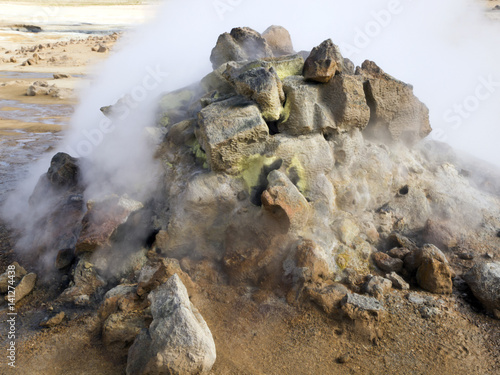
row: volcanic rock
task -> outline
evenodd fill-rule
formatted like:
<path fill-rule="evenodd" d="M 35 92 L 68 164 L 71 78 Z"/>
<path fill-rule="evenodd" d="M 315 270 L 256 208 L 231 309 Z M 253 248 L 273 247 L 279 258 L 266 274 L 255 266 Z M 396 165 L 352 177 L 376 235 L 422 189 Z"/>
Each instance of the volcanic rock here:
<path fill-rule="evenodd" d="M 243 68 L 234 71 L 229 65 L 224 75 L 235 87 L 237 93 L 256 102 L 259 106 L 262 113 L 262 117 L 267 121 L 275 121 L 279 120 L 283 108 L 282 105 L 285 99 L 281 81 L 273 67 L 271 65 L 269 68 L 263 67 L 248 69 Z"/>
<path fill-rule="evenodd" d="M 389 272 L 400 272 L 403 267 L 403 261 L 400 259 L 392 257 L 384 253 L 380 252 L 375 252 L 377 253 L 373 253 L 372 258 L 377 266 L 379 268 L 384 271 Z"/>
<path fill-rule="evenodd" d="M 12 262 L 12 266 L 14 266 L 14 275 L 13 273 L 14 278 L 9 278 L 10 273 L 8 268 L 4 273 L 0 275 L 0 293 L 5 294 L 3 293 L 7 293 L 9 285 L 12 285 L 8 282 L 11 280 L 15 280 L 13 281 L 18 282 L 27 274 L 27 271 L 16 262 Z"/>
<path fill-rule="evenodd" d="M 349 292 L 349 291 L 344 285 L 337 283 L 320 288 L 307 288 L 306 293 L 310 299 L 323 309 L 327 315 L 336 313 L 340 307 L 340 303 Z"/>
<path fill-rule="evenodd" d="M 274 56 L 278 56 L 294 54 L 293 46 L 291 38 L 289 33 L 284 27 L 280 26 L 273 25 L 266 29 L 262 34 L 262 36 L 267 42 L 272 51 Z"/>
<path fill-rule="evenodd" d="M 40 322 L 40 326 L 50 328 L 58 325 L 62 323 L 66 316 L 65 312 L 63 311 L 62 311 L 50 318 L 45 321 Z"/>
<path fill-rule="evenodd" d="M 28 273 L 23 277 L 19 283 L 15 288 L 15 293 L 14 298 L 16 304 L 20 301 L 29 294 L 30 294 L 33 289 L 34 289 L 37 277 L 38 276 L 34 273 Z M 5 299 L 6 300 L 11 296 L 7 295 L 6 294 Z"/>
<path fill-rule="evenodd" d="M 160 374 L 204 374 L 210 371 L 216 359 L 216 350 L 212 335 L 206 323 L 198 311 L 190 301 L 185 287 L 178 276 L 174 275 L 163 285 L 149 295 L 153 320 L 148 330 L 142 330 L 129 350 L 126 374 L 138 375 L 155 373 Z"/>
<path fill-rule="evenodd" d="M 323 102 L 330 108 L 333 113 L 336 130 L 346 132 L 356 127 L 362 130 L 368 125 L 370 118 L 370 109 L 366 101 L 363 86 L 363 81 L 361 77 L 352 75 L 338 75 L 332 78 L 323 91 Z"/>
<path fill-rule="evenodd" d="M 283 82 L 283 88 L 287 99 L 285 104 L 283 116 L 278 126 L 280 132 L 292 135 L 298 135 L 307 134 L 315 132 L 329 132 L 335 129 L 335 123 L 331 109 L 322 100 L 322 94 L 321 89 L 318 85 L 306 82 L 303 76 L 289 76 Z"/>
<path fill-rule="evenodd" d="M 471 289 L 475 297 L 482 303 L 486 310 L 494 314 L 496 318 L 500 319 L 500 263 L 496 262 L 486 262 L 482 263 L 478 263 L 475 265 L 465 274 L 464 278 Z"/>
<path fill-rule="evenodd" d="M 372 276 L 365 284 L 363 287 L 363 291 L 368 294 L 378 299 L 382 298 L 386 294 L 390 291 L 392 286 L 392 282 L 385 278 L 378 276 Z"/>
<path fill-rule="evenodd" d="M 346 313 L 349 318 L 353 320 L 362 319 L 367 319 L 374 318 L 378 320 L 384 316 L 385 310 L 383 306 L 376 298 L 370 297 L 365 296 L 354 293 L 348 293 L 341 302 L 342 310 Z"/>
<path fill-rule="evenodd" d="M 266 40 L 257 32 L 248 27 L 232 29 L 230 33 L 225 33 L 220 35 L 216 45 L 212 51 L 210 59 L 213 65 L 214 70 L 224 63 L 231 61 L 243 61 L 261 58 L 272 57 L 273 53 Z"/>
<path fill-rule="evenodd" d="M 307 201 L 297 188 L 284 173 L 274 170 L 268 176 L 268 180 L 269 184 L 267 189 L 262 194 L 262 204 L 264 209 L 271 213 L 275 213 L 278 209 L 285 213 L 290 230 L 294 231 L 299 229 L 305 225 L 309 217 L 309 212 L 310 208 Z"/>
<path fill-rule="evenodd" d="M 52 159 L 47 174 L 47 178 L 53 185 L 63 187 L 69 187 L 74 186 L 78 183 L 79 175 L 79 170 L 78 159 L 74 158 L 67 154 L 60 152 L 55 155 Z"/>
<path fill-rule="evenodd" d="M 197 137 L 202 149 L 206 152 L 208 164 L 213 171 L 233 173 L 237 172 L 245 158 L 258 153 L 263 149 L 263 144 L 269 135 L 269 129 L 261 114 L 257 105 L 240 96 L 232 98 L 211 104 L 200 111 L 198 120 L 199 126 Z"/>
<path fill-rule="evenodd" d="M 131 214 L 143 208 L 142 203 L 133 200 L 125 196 L 120 197 L 112 196 L 98 202 L 90 201 L 87 204 L 87 211 L 82 220 L 82 229 L 76 245 L 76 253 L 88 252 L 92 252 L 96 249 L 101 247 L 110 246 L 111 240 L 120 225 L 126 222 Z"/>
<path fill-rule="evenodd" d="M 425 259 L 419 268 L 416 275 L 418 284 L 423 288 L 433 293 L 442 294 L 448 294 L 452 292 L 452 273 L 448 265 L 436 259 Z"/>
<path fill-rule="evenodd" d="M 386 275 L 386 278 L 392 282 L 393 287 L 402 290 L 409 290 L 410 287 L 408 283 L 400 276 L 395 272 L 391 272 L 391 273 Z"/>
<path fill-rule="evenodd" d="M 98 288 L 106 284 L 98 274 L 93 264 L 82 258 L 79 261 L 72 273 L 73 279 L 71 286 L 62 292 L 59 298 L 61 301 L 87 304 L 89 301 L 89 296 L 92 296 L 96 292 Z"/>
<path fill-rule="evenodd" d="M 298 268 L 302 270 L 302 277 L 305 282 L 318 282 L 323 279 L 327 279 L 331 272 L 326 259 L 326 252 L 313 241 L 309 240 L 303 240 L 297 245 L 296 256 L 296 264 Z"/>
<path fill-rule="evenodd" d="M 341 56 L 339 48 L 334 44 L 330 38 L 318 46 L 314 48 L 308 58 L 306 59 L 303 72 L 303 76 L 308 80 L 324 83 L 328 82 L 337 72 L 341 73 L 343 70 L 343 57 Z"/>
<path fill-rule="evenodd" d="M 117 313 L 111 314 L 105 321 L 102 328 L 102 336 L 104 345 L 109 349 L 115 350 L 128 349 L 135 339 L 138 334 L 140 334 L 141 330 L 146 328 L 144 317 L 140 315 L 121 313 Z"/>
<path fill-rule="evenodd" d="M 362 75 L 365 80 L 364 87 L 368 104 L 372 112 L 369 125 L 366 130 L 370 135 L 387 140 L 399 141 L 400 140 L 412 144 L 428 135 L 431 131 L 428 108 L 415 97 L 413 93 L 413 87 L 394 78 L 384 72 L 373 62 L 366 60 L 362 65 L 362 67 L 357 69 L 356 74 Z"/>

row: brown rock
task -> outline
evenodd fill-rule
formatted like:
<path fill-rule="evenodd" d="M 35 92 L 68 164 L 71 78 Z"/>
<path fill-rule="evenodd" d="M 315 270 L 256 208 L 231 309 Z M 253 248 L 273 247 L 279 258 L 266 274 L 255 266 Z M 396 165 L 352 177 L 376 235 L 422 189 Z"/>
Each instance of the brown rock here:
<path fill-rule="evenodd" d="M 15 303 L 17 303 L 29 294 L 34 289 L 37 277 L 36 273 L 29 273 L 22 278 L 20 282 L 15 288 L 15 296 L 9 296 L 9 294 L 5 295 L 5 300 L 14 297 Z"/>
<path fill-rule="evenodd" d="M 283 27 L 274 25 L 267 28 L 261 36 L 266 40 L 274 55 L 275 56 L 280 56 L 287 55 L 295 53 L 293 47 L 292 41 L 289 32 Z"/>
<path fill-rule="evenodd" d="M 310 299 L 324 310 L 326 314 L 330 315 L 337 312 L 340 307 L 340 304 L 342 300 L 349 292 L 347 288 L 341 284 L 336 283 L 336 284 L 329 285 L 321 288 L 306 288 L 306 294 Z"/>
<path fill-rule="evenodd" d="M 302 240 L 297 247 L 296 257 L 297 267 L 306 269 L 305 273 L 305 282 L 318 282 L 329 277 L 330 275 L 330 270 L 325 258 L 324 252 L 314 241 L 308 240 Z"/>
<path fill-rule="evenodd" d="M 76 246 L 76 253 L 79 254 L 85 252 L 92 252 L 100 247 L 105 247 L 110 245 L 110 241 L 113 235 L 119 226 L 127 221 L 131 213 L 140 209 L 144 206 L 139 202 L 130 199 L 124 196 L 121 197 L 113 196 L 102 201 L 98 202 L 91 201 L 87 203 L 88 210 L 82 220 L 82 230 Z"/>
<path fill-rule="evenodd" d="M 435 259 L 443 263 L 449 263 L 446 257 L 436 246 L 429 244 L 425 244 L 422 248 L 414 250 L 407 255 L 404 259 L 404 265 L 405 269 L 412 273 L 416 271 L 425 260 Z"/>
<path fill-rule="evenodd" d="M 362 67 L 357 69 L 356 74 L 363 76 L 366 80 L 364 85 L 367 101 L 371 109 L 372 113 L 369 124 L 366 129 L 366 133 L 379 139 L 397 141 L 403 141 L 407 143 L 412 144 L 427 136 L 431 131 L 429 120 L 429 110 L 413 93 L 413 87 L 403 82 L 396 79 L 382 71 L 375 63 L 367 60 L 362 65 Z"/>
<path fill-rule="evenodd" d="M 267 211 L 271 213 L 275 212 L 278 209 L 285 213 L 289 226 L 290 230 L 296 230 L 301 228 L 307 223 L 309 216 L 309 204 L 305 198 L 284 173 L 274 170 L 268 176 L 268 180 L 269 184 L 267 189 L 263 192 L 261 197 L 263 208 Z"/>
<path fill-rule="evenodd" d="M 430 292 L 440 294 L 450 294 L 452 291 L 452 273 L 448 265 L 436 259 L 425 259 L 419 268 L 416 275 L 418 284 L 424 289 Z"/>
<path fill-rule="evenodd" d="M 372 258 L 374 261 L 377 267 L 384 271 L 389 272 L 400 272 L 403 267 L 403 261 L 397 258 L 393 258 L 386 254 L 381 252 L 376 252 L 372 254 Z"/>
<path fill-rule="evenodd" d="M 391 249 L 387 254 L 392 257 L 395 258 L 403 260 L 411 251 L 409 249 L 402 247 L 394 247 L 396 248 Z"/>
<path fill-rule="evenodd" d="M 343 72 L 343 57 L 341 56 L 339 48 L 329 39 L 318 46 L 314 48 L 309 56 L 306 60 L 304 66 L 303 75 L 306 79 L 324 83 L 329 82 L 332 77 L 338 72 Z"/>
<path fill-rule="evenodd" d="M 61 324 L 66 316 L 64 311 L 61 311 L 56 315 L 46 321 L 40 323 L 40 326 L 50 328 L 58 325 Z"/>

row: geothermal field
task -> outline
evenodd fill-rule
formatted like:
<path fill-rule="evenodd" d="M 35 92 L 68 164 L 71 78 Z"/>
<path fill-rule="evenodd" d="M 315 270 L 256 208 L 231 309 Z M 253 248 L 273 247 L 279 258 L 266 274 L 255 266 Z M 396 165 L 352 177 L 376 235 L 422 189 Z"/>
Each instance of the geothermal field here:
<path fill-rule="evenodd" d="M 299 2 L 214 0 L 96 1 L 0 1 L 0 374 L 130 374 L 393 374 L 500 374 L 500 119 L 500 52 L 500 2 L 472 0 L 414 1 L 406 0 L 372 0 Z"/>

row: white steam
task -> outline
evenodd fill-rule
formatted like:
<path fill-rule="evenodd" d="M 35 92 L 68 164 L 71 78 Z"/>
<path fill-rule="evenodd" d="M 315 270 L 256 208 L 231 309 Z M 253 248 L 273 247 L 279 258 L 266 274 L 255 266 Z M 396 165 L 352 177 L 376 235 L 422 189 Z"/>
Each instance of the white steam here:
<path fill-rule="evenodd" d="M 416 95 L 430 108 L 431 124 L 435 130 L 431 137 L 442 140 L 492 162 L 498 162 L 500 152 L 497 146 L 500 90 L 500 52 L 497 48 L 500 37 L 500 24 L 487 19 L 479 1 L 469 0 L 414 1 L 408 0 L 297 1 L 229 0 L 165 0 L 154 21 L 139 28 L 122 39 L 108 60 L 101 66 L 92 86 L 82 93 L 81 101 L 71 122 L 71 129 L 60 150 L 89 159 L 91 167 L 85 170 L 86 182 L 90 184 L 89 196 L 128 190 L 146 195 L 158 172 L 152 157 L 154 150 L 143 129 L 154 124 L 155 99 L 159 94 L 194 83 L 211 71 L 210 54 L 219 34 L 230 31 L 232 27 L 247 26 L 261 32 L 272 24 L 281 25 L 289 30 L 296 50 L 309 50 L 329 37 L 339 45 L 344 54 L 358 65 L 365 59 L 373 60 L 388 73 L 413 85 Z M 128 94 L 129 105 L 122 108 L 118 120 L 111 125 L 100 112 L 99 108 L 113 103 Z M 32 174 L 37 176 L 46 171 L 49 162 L 45 159 Z M 34 180 L 24 185 L 25 192 L 32 191 Z M 22 200 L 16 199 L 18 209 Z"/>

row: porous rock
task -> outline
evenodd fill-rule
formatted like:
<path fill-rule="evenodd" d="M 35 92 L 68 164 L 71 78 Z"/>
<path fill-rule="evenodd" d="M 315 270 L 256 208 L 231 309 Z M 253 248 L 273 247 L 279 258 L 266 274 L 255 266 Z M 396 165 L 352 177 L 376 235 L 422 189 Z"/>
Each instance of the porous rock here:
<path fill-rule="evenodd" d="M 339 48 L 334 44 L 331 39 L 328 39 L 312 50 L 310 55 L 306 60 L 304 66 L 303 74 L 306 79 L 324 83 L 328 82 L 337 72 L 343 72 L 343 57 L 341 56 Z"/>
<path fill-rule="evenodd" d="M 261 197 L 263 208 L 271 213 L 278 209 L 282 210 L 285 214 L 289 222 L 289 226 L 290 230 L 297 230 L 307 223 L 310 208 L 307 201 L 297 188 L 284 173 L 274 170 L 268 176 L 268 180 L 269 184 L 267 189 L 263 192 Z"/>
<path fill-rule="evenodd" d="M 500 262 L 486 262 L 475 264 L 463 277 L 471 289 L 474 295 L 483 305 L 487 310 L 494 314 L 497 319 L 500 319 Z"/>
<path fill-rule="evenodd" d="M 244 158 L 257 153 L 262 149 L 263 145 L 269 134 L 269 129 L 261 114 L 257 105 L 247 99 L 240 96 L 236 96 L 210 105 L 201 110 L 198 117 L 199 128 L 196 133 L 200 145 L 206 153 L 209 166 L 214 171 L 222 171 L 234 173 L 238 171 L 238 165 Z"/>
<path fill-rule="evenodd" d="M 224 33 L 219 36 L 217 43 L 212 52 L 210 58 L 214 69 L 216 69 L 223 64 L 230 61 L 243 61 L 268 57 L 272 57 L 273 53 L 267 42 L 259 33 L 252 29 L 247 27 L 241 28 L 233 28 L 230 33 Z"/>
<path fill-rule="evenodd" d="M 149 328 L 142 330 L 129 350 L 126 373 L 130 375 L 153 374 L 204 374 L 210 371 L 216 359 L 216 348 L 210 331 L 206 323 L 200 314 L 190 301 L 186 289 L 178 276 L 174 275 L 163 285 L 149 295 L 153 320 Z"/>
<path fill-rule="evenodd" d="M 362 65 L 362 67 L 357 69 L 356 74 L 361 75 L 365 78 L 364 87 L 368 104 L 371 110 L 371 115 L 370 122 L 366 130 L 370 135 L 387 140 L 398 141 L 404 141 L 410 145 L 427 136 L 431 131 L 429 120 L 429 110 L 413 93 L 413 87 L 388 75 L 379 67 L 374 62 L 366 60 Z"/>

